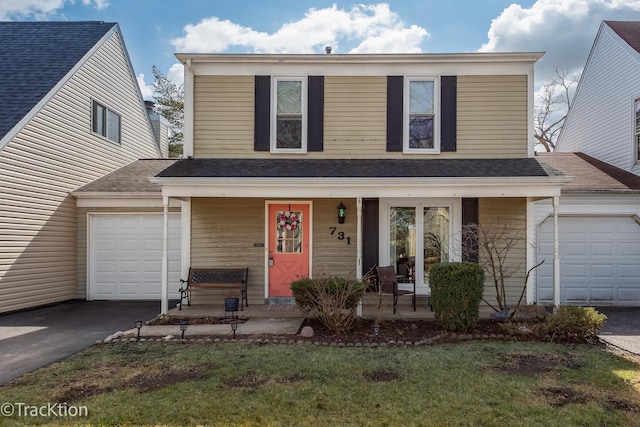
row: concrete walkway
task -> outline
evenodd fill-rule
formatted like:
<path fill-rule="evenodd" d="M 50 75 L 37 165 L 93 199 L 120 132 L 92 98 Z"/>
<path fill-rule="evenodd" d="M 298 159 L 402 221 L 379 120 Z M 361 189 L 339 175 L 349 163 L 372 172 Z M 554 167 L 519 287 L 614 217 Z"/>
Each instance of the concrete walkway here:
<path fill-rule="evenodd" d="M 296 335 L 304 318 L 298 317 L 268 318 L 265 317 L 261 318 L 251 318 L 245 321 L 241 320 L 237 323 L 236 335 L 253 335 L 257 334 L 280 335 Z M 192 336 L 234 335 L 230 323 L 226 324 L 200 324 L 188 325 L 184 337 L 187 339 Z M 182 335 L 179 325 L 144 325 L 140 330 L 140 338 L 154 338 L 171 336 L 179 339 Z M 125 337 L 137 337 L 137 329 L 130 329 L 123 332 Z"/>

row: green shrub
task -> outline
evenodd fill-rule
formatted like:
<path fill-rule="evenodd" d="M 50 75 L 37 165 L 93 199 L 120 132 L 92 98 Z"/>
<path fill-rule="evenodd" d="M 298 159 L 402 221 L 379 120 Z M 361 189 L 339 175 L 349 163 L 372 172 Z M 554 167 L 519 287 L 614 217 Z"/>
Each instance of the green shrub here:
<path fill-rule="evenodd" d="M 467 262 L 437 263 L 429 269 L 429 282 L 431 289 L 431 295 L 430 300 L 435 314 L 435 318 L 439 325 L 449 331 L 467 332 L 477 324 L 479 313 L 479 305 L 482 298 L 484 287 L 484 271 L 480 265 Z"/>
<path fill-rule="evenodd" d="M 553 313 L 548 314 L 543 318 L 538 318 L 538 321 L 533 320 L 526 322 L 509 321 L 501 325 L 504 330 L 514 338 L 529 338 L 552 341 L 568 341 L 581 342 L 588 341 L 596 337 L 606 319 L 606 315 L 600 313 L 591 307 L 579 307 L 561 306 Z"/>
<path fill-rule="evenodd" d="M 561 306 L 551 315 L 546 318 L 547 332 L 552 341 L 556 337 L 562 337 L 581 341 L 590 339 L 596 337 L 607 317 L 604 314 L 600 313 L 592 307 L 583 307 Z"/>
<path fill-rule="evenodd" d="M 322 277 L 318 278 L 305 278 L 292 282 L 291 287 L 296 303 L 303 311 L 317 315 L 319 319 L 331 332 L 343 332 L 351 330 L 355 322 L 357 305 L 364 294 L 366 285 L 362 282 L 340 277 Z"/>

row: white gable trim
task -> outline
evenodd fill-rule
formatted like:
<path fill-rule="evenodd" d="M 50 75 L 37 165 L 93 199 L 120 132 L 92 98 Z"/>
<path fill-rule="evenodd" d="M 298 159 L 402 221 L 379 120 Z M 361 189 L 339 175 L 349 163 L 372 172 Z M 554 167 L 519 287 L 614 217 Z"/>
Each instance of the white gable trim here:
<path fill-rule="evenodd" d="M 37 115 L 40 111 L 62 88 L 72 77 L 92 56 L 118 29 L 118 25 L 116 23 L 102 38 L 99 42 L 95 44 L 55 86 L 0 140 L 0 151 Z"/>

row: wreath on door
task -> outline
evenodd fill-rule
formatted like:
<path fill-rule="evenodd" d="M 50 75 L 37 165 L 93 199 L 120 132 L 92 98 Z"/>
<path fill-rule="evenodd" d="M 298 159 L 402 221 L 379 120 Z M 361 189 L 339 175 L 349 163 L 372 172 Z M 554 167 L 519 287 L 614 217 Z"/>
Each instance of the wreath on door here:
<path fill-rule="evenodd" d="M 290 211 L 286 211 L 280 212 L 278 214 L 279 223 L 278 221 L 278 230 L 294 230 L 299 227 L 300 221 L 296 214 Z"/>

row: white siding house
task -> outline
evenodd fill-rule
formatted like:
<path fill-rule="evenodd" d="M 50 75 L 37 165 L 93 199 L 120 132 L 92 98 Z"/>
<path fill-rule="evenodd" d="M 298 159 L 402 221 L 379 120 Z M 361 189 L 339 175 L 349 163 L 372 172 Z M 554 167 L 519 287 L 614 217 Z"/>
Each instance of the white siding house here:
<path fill-rule="evenodd" d="M 118 24 L 99 22 L 2 22 L 0 26 L 0 54 L 4 64 L 0 73 L 0 218 L 0 313 L 77 298 L 77 223 L 76 202 L 70 192 L 140 158 L 162 156 L 150 124 Z"/>
<path fill-rule="evenodd" d="M 604 21 L 601 25 L 593 45 L 557 145 L 557 151 L 566 152 L 581 152 L 627 171 L 640 175 L 639 150 L 638 141 L 640 128 L 637 127 L 640 102 L 640 22 Z"/>

